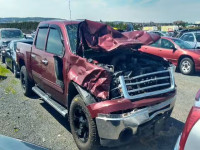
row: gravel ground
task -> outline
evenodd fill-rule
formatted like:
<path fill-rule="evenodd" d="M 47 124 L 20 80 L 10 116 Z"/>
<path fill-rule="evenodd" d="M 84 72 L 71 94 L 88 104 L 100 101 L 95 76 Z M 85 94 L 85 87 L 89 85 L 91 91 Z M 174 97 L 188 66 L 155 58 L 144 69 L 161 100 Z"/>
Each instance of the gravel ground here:
<path fill-rule="evenodd" d="M 31 98 L 28 98 L 23 95 L 22 92 L 19 80 L 14 78 L 15 77 L 10 72 L 5 80 L 0 81 L 0 134 L 16 138 L 39 145 L 55 150 L 78 150 L 73 140 L 73 138 L 70 132 L 68 121 L 65 119 L 53 109 L 36 96 Z M 131 150 L 135 149 L 144 150 L 168 150 L 173 149 L 176 142 L 178 136 L 182 130 L 186 119 L 190 109 L 194 103 L 195 95 L 199 88 L 199 75 L 190 76 L 186 76 L 179 73 L 175 73 L 176 84 L 178 88 L 177 93 L 177 99 L 176 104 L 169 123 L 169 131 L 161 132 L 159 136 L 147 139 L 133 140 L 130 144 L 116 148 L 108 149 L 111 150 Z"/>

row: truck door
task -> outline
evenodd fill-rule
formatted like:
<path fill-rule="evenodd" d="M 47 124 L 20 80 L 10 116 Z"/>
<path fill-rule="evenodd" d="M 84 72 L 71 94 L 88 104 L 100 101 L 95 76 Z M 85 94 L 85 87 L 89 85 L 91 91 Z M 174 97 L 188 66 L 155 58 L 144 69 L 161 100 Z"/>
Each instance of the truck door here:
<path fill-rule="evenodd" d="M 39 28 L 35 42 L 33 45 L 32 49 L 31 58 L 32 75 L 34 80 L 37 84 L 39 87 L 43 89 L 42 78 L 42 74 L 44 71 L 43 65 L 42 62 L 42 56 L 46 54 L 45 50 L 46 42 L 48 31 L 48 25 L 42 25 L 44 26 L 40 26 Z"/>
<path fill-rule="evenodd" d="M 42 73 L 43 83 L 44 89 L 46 93 L 47 93 L 56 100 L 59 101 L 61 102 L 59 103 L 63 103 L 62 99 L 63 99 L 64 84 L 63 81 L 63 62 L 62 58 L 64 54 L 64 47 L 62 37 L 62 33 L 59 27 L 55 25 L 50 25 L 49 33 L 48 35 L 46 49 L 45 55 L 42 56 L 42 64 L 44 69 Z"/>

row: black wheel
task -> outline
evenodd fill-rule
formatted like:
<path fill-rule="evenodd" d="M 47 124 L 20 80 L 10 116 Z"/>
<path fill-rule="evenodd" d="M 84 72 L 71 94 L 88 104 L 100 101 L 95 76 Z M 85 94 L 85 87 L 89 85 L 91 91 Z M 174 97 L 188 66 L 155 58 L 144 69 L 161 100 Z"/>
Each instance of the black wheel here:
<path fill-rule="evenodd" d="M 32 82 L 29 80 L 26 68 L 27 67 L 23 66 L 21 68 L 20 75 L 21 87 L 22 85 L 23 92 L 25 96 L 29 96 L 33 94 L 32 88 L 33 86 Z"/>
<path fill-rule="evenodd" d="M 15 77 L 16 79 L 18 76 L 18 71 L 15 64 L 13 64 L 13 66 L 12 70 Z"/>
<path fill-rule="evenodd" d="M 179 66 L 179 70 L 180 70 L 182 74 L 189 75 L 194 73 L 194 63 L 191 59 L 186 57 L 187 58 L 183 58 L 180 63 Z"/>
<path fill-rule="evenodd" d="M 5 57 L 3 56 L 1 56 L 2 63 L 5 63 Z"/>
<path fill-rule="evenodd" d="M 72 134 L 75 141 L 79 149 L 84 150 L 95 150 L 99 149 L 100 145 L 100 144 L 95 121 L 91 118 L 90 114 L 82 99 L 78 94 L 73 100 L 70 107 L 69 118 L 70 125 Z"/>

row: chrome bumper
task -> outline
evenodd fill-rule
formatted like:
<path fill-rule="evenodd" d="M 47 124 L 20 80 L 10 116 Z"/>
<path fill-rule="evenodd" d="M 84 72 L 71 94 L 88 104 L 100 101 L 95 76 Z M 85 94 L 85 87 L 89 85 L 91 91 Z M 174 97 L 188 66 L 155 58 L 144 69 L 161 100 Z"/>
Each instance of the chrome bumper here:
<path fill-rule="evenodd" d="M 166 101 L 153 106 L 150 106 L 142 109 L 134 110 L 132 112 L 121 114 L 99 114 L 97 118 L 96 116 L 96 122 L 99 135 L 99 137 L 103 139 L 114 140 L 118 140 L 121 133 L 127 129 L 128 130 L 132 132 L 132 136 L 133 135 L 137 134 L 138 126 L 143 124 L 151 120 L 156 116 L 159 114 L 162 114 L 168 111 L 173 109 L 175 102 L 175 97 L 172 98 Z"/>

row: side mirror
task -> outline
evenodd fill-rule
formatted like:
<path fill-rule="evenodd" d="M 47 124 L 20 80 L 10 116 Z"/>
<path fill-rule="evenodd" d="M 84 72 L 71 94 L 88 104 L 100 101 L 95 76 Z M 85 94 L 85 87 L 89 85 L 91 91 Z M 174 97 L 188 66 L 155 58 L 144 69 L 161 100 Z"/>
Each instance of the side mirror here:
<path fill-rule="evenodd" d="M 174 50 L 172 51 L 175 51 L 179 48 L 175 45 L 172 49 Z"/>

